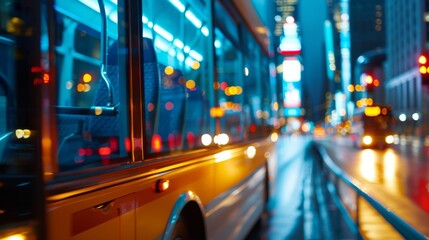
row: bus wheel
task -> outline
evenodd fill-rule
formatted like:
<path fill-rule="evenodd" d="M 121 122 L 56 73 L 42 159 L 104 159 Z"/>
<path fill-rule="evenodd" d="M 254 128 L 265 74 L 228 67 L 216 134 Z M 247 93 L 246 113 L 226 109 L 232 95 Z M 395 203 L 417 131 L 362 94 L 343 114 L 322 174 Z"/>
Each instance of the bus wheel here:
<path fill-rule="evenodd" d="M 183 217 L 184 216 L 180 216 L 176 223 L 172 232 L 171 239 L 174 240 L 187 240 L 191 239 L 188 230 L 189 229 L 186 222 Z"/>

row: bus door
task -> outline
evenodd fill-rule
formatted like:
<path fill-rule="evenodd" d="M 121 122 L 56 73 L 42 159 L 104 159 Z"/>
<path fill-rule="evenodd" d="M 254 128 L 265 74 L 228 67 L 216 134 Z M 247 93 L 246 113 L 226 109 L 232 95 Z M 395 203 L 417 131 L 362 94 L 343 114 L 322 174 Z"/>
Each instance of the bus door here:
<path fill-rule="evenodd" d="M 42 70 L 47 62 L 42 36 L 47 33 L 42 31 L 41 13 L 46 11 L 39 1 L 12 0 L 0 2 L 0 133 L 0 239 L 45 238 L 44 228 L 44 200 L 41 164 L 41 144 L 42 134 L 41 101 L 41 92 L 48 86 L 44 84 L 43 77 L 47 82 L 49 78 Z"/>

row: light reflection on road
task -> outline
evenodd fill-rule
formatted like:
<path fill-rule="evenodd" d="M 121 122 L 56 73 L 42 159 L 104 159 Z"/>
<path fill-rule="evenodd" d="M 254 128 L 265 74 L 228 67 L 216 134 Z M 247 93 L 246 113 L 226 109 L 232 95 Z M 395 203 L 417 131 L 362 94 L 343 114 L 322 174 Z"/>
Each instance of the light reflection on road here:
<path fill-rule="evenodd" d="M 354 148 L 346 138 L 341 139 L 327 140 L 323 145 L 327 147 L 340 168 L 344 169 L 348 173 L 354 178 L 368 184 L 376 184 L 383 187 L 393 197 L 408 198 L 420 207 L 420 208 L 429 214 L 429 147 L 425 146 L 422 142 L 412 141 L 406 142 L 404 138 L 396 145 L 385 150 L 375 149 L 360 149 Z M 336 144 L 331 144 L 333 140 Z"/>
<path fill-rule="evenodd" d="M 359 162 L 359 166 L 360 174 L 367 180 L 371 182 L 375 182 L 376 180 L 376 171 L 375 173 L 376 165 L 376 159 L 374 150 L 366 149 L 364 150 L 358 154 Z"/>

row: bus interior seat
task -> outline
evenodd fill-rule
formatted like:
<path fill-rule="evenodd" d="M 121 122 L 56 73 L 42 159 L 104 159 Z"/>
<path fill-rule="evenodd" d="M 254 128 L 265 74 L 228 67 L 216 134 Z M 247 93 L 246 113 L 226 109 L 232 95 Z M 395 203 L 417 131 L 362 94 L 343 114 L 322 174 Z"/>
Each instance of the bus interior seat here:
<path fill-rule="evenodd" d="M 168 150 L 174 150 L 181 147 L 183 121 L 186 95 L 183 75 L 180 70 L 174 69 L 174 71 L 171 75 L 166 74 L 164 70 L 166 66 L 160 65 L 162 79 L 160 99 L 159 117 L 157 131 L 162 140 L 164 146 L 168 146 Z"/>
<path fill-rule="evenodd" d="M 104 138 L 119 135 L 118 127 L 119 123 L 119 119 L 117 115 L 113 116 L 101 116 L 91 115 L 89 123 L 89 132 L 93 138 Z M 107 76 L 110 81 L 111 86 L 113 95 L 113 99 L 112 106 L 118 105 L 119 101 L 119 92 L 118 49 L 118 45 L 116 40 L 108 49 L 108 56 L 106 69 L 107 71 Z M 98 84 L 94 97 L 92 105 L 95 106 L 107 106 L 109 101 L 109 93 L 106 82 L 100 78 Z"/>
<path fill-rule="evenodd" d="M 151 145 L 150 143 L 152 138 L 154 127 L 154 123 L 156 115 L 159 96 L 160 80 L 159 68 L 153 43 L 151 39 L 143 37 L 142 45 L 143 53 L 143 74 L 145 102 L 144 101 L 145 117 L 145 122 L 146 136 L 147 146 Z"/>
<path fill-rule="evenodd" d="M 58 136 L 59 142 L 58 153 L 60 169 L 66 169 L 99 160 L 95 156 L 91 157 L 85 156 L 80 156 L 79 150 L 87 148 L 96 149 L 103 144 L 105 145 L 110 143 L 112 137 L 117 139 L 119 135 L 118 128 L 119 121 L 117 116 L 96 116 L 65 114 L 57 114 L 58 126 Z M 113 93 L 113 105 L 118 104 L 119 81 L 118 76 L 117 46 L 116 41 L 109 47 L 108 54 L 108 58 L 107 75 L 110 80 Z M 100 78 L 93 101 L 93 106 L 106 106 L 109 99 L 106 83 Z"/>

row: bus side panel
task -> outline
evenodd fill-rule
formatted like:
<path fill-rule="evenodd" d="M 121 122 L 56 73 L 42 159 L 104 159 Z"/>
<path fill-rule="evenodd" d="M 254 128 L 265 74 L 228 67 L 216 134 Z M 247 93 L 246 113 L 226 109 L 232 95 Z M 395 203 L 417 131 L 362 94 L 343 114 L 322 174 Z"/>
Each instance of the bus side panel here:
<path fill-rule="evenodd" d="M 48 216 L 49 236 L 51 240 L 60 239 L 74 239 L 78 240 L 89 239 L 97 239 L 101 237 L 104 239 L 133 239 L 135 230 L 135 197 L 134 193 L 124 194 L 123 189 L 113 188 L 115 189 L 104 190 L 57 202 L 49 205 Z M 105 199 L 112 199 L 107 201 Z"/>
<path fill-rule="evenodd" d="M 62 239 L 135 239 L 156 239 L 162 236 L 176 201 L 183 192 L 191 191 L 197 194 L 203 204 L 213 197 L 213 173 L 212 160 L 208 159 L 198 163 L 193 163 L 186 167 L 172 166 L 161 173 L 139 180 L 86 194 L 50 204 L 48 213 L 49 227 L 49 235 L 51 240 Z M 155 192 L 155 185 L 158 179 L 169 180 L 170 186 L 165 192 Z"/>
<path fill-rule="evenodd" d="M 232 157 L 228 159 L 217 158 L 215 166 L 215 186 L 217 197 L 207 207 L 208 211 L 207 215 L 208 237 L 211 239 L 243 239 L 247 234 L 259 218 L 265 207 L 265 196 L 266 186 L 265 181 L 267 172 L 266 165 L 266 153 L 272 149 L 267 145 L 255 146 L 256 150 L 256 154 L 253 158 L 249 157 L 246 153 L 248 149 L 244 148 L 237 150 L 238 152 L 231 152 Z"/>

